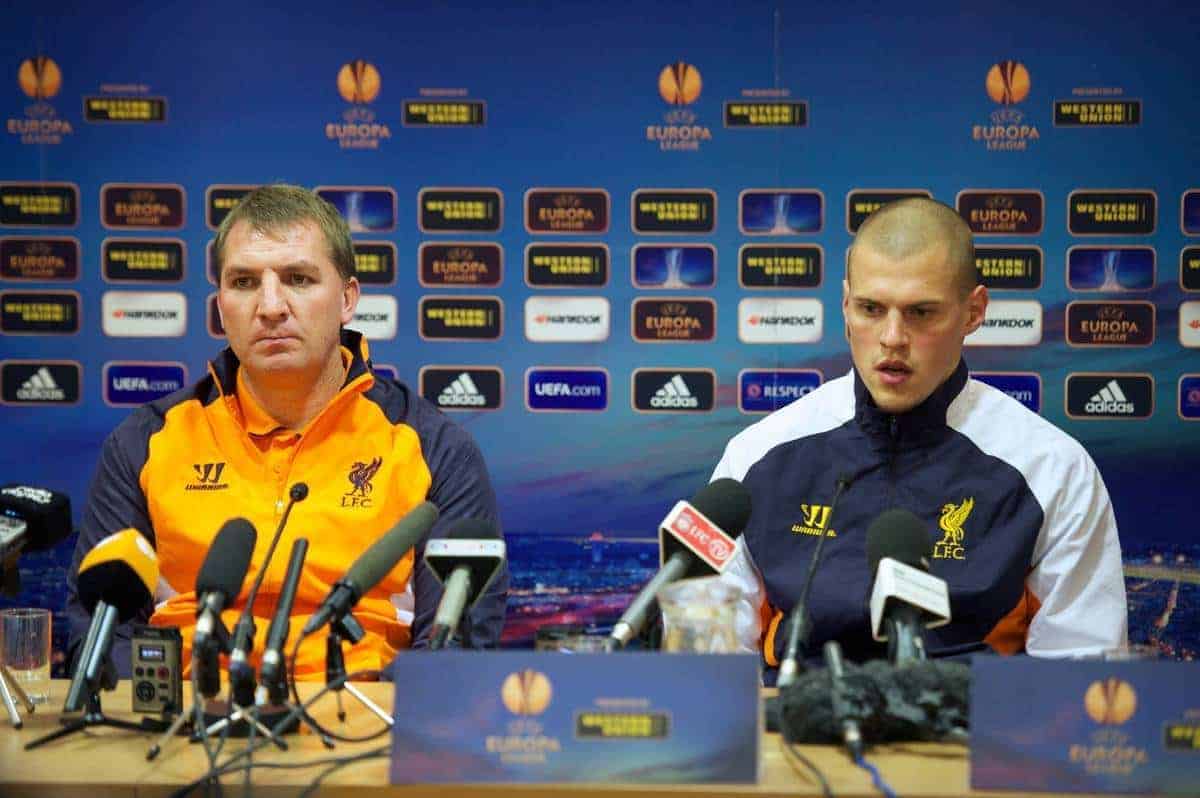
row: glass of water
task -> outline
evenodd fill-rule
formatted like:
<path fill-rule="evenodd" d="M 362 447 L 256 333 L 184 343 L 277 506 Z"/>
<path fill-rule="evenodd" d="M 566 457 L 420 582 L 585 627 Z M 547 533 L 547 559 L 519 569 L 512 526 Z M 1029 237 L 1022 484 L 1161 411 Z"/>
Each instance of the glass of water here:
<path fill-rule="evenodd" d="M 51 614 L 49 610 L 36 608 L 7 608 L 0 611 L 0 662 L 5 666 L 6 672 L 34 703 L 44 703 L 49 699 L 51 639 Z"/>

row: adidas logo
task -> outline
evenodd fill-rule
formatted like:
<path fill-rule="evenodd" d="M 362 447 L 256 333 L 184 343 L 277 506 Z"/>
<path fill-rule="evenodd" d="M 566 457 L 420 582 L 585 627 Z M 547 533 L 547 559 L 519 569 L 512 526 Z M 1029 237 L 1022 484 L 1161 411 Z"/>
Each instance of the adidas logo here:
<path fill-rule="evenodd" d="M 486 397 L 481 393 L 468 373 L 464 371 L 442 390 L 437 399 L 438 405 L 443 406 L 461 407 L 468 406 L 484 406 L 487 402 Z"/>
<path fill-rule="evenodd" d="M 18 400 L 25 401 L 63 401 L 66 397 L 65 392 L 58 386 L 47 367 L 43 366 L 26 380 L 18 390 L 16 395 Z"/>
<path fill-rule="evenodd" d="M 680 374 L 676 374 L 665 383 L 654 395 L 650 400 L 651 407 L 658 408 L 699 408 L 699 400 L 693 395 Z"/>
<path fill-rule="evenodd" d="M 1104 387 L 1094 394 L 1085 406 L 1085 412 L 1091 413 L 1126 414 L 1133 414 L 1135 410 L 1133 403 L 1129 401 L 1118 384 L 1117 380 L 1113 379 Z"/>

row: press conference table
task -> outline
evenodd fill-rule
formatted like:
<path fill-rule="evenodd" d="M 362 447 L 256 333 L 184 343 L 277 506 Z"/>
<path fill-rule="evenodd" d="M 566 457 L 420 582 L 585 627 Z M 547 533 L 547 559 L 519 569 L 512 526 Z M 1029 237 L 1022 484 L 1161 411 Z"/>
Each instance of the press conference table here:
<path fill-rule="evenodd" d="M 60 727 L 58 716 L 69 682 L 52 682 L 50 702 L 24 718 L 24 728 L 15 730 L 0 713 L 0 796 L 107 798 L 111 796 L 165 796 L 207 772 L 207 760 L 201 746 L 178 737 L 169 742 L 155 761 L 146 761 L 146 752 L 157 736 L 95 726 L 27 752 L 24 744 Z M 591 798 L 638 795 L 669 796 L 820 796 L 820 787 L 805 769 L 788 756 L 778 734 L 764 734 L 760 780 L 757 785 L 645 785 L 585 784 L 389 785 L 389 760 L 385 757 L 363 760 L 336 772 L 322 783 L 318 795 L 364 797 L 378 795 L 446 798 L 450 796 L 548 796 L 574 793 Z M 869 757 L 898 795 L 909 797 L 1016 796 L 1024 793 L 971 791 L 968 787 L 968 757 L 965 745 L 907 744 L 873 748 Z M 835 796 L 878 796 L 866 772 L 853 765 L 837 747 L 802 745 L 801 752 L 826 775 Z M 327 751 L 312 733 L 288 736 L 290 750 L 282 752 L 270 745 L 255 753 L 254 762 L 294 763 L 365 752 L 390 742 L 390 736 L 365 744 L 338 743 L 335 751 Z M 256 769 L 251 773 L 253 796 L 298 795 L 326 766 L 321 765 L 303 769 Z M 350 736 L 362 736 L 381 727 L 380 721 L 346 696 L 347 722 L 337 723 L 335 698 L 325 695 L 311 712 L 322 724 Z M 130 683 L 122 682 L 115 691 L 101 695 L 106 716 L 137 722 L 141 720 L 130 712 Z M 357 686 L 385 710 L 392 704 L 392 685 L 368 682 Z M 238 773 L 222 779 L 233 795 L 241 795 L 242 775 Z M 244 741 L 228 740 L 224 753 L 242 749 Z M 301 685 L 302 694 L 312 694 L 318 685 Z"/>

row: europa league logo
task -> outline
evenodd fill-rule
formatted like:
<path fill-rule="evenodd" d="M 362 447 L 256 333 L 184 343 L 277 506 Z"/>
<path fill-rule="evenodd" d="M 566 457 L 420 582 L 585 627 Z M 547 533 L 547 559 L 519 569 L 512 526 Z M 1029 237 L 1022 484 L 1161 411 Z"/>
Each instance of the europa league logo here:
<path fill-rule="evenodd" d="M 512 714 L 532 716 L 541 714 L 547 709 L 552 697 L 552 689 L 549 679 L 543 674 L 530 668 L 510 674 L 503 682 L 501 689 L 501 697 L 505 706 Z"/>
<path fill-rule="evenodd" d="M 1095 681 L 1087 689 L 1084 699 L 1085 711 L 1095 723 L 1106 725 L 1120 725 L 1129 720 L 1137 709 L 1137 694 L 1129 683 L 1113 677 L 1100 681 Z"/>
<path fill-rule="evenodd" d="M 381 89 L 381 78 L 380 74 L 374 65 L 361 59 L 343 65 L 337 74 L 337 84 L 338 92 L 346 102 L 356 104 L 367 104 L 375 100 Z"/>
<path fill-rule="evenodd" d="M 987 74 L 986 81 L 986 88 L 988 95 L 994 102 L 1005 105 L 1011 105 L 1021 102 L 1028 97 L 1031 87 L 1031 81 L 1029 73 L 1025 66 L 1019 62 L 1007 60 L 993 65 Z"/>
<path fill-rule="evenodd" d="M 45 56 L 39 56 L 32 59 L 27 59 L 20 64 L 18 75 L 18 82 L 23 92 L 33 100 L 46 100 L 55 96 L 61 90 L 62 75 L 55 61 Z"/>
<path fill-rule="evenodd" d="M 659 93 L 668 104 L 680 106 L 691 104 L 697 100 L 701 92 L 702 84 L 700 73 L 695 66 L 682 62 L 676 62 L 663 68 L 659 76 L 658 83 Z"/>

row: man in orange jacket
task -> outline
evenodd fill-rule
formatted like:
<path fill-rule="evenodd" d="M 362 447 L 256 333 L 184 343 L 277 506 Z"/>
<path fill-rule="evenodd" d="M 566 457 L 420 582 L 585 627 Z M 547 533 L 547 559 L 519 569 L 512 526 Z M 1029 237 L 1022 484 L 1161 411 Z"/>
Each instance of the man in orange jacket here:
<path fill-rule="evenodd" d="M 105 535 L 131 526 L 141 531 L 156 547 L 162 575 L 154 601 L 137 620 L 182 628 L 187 662 L 197 609 L 195 578 L 218 530 L 229 517 L 245 516 L 259 533 L 244 586 L 248 586 L 263 567 L 264 556 L 295 482 L 307 483 L 309 496 L 294 507 L 254 606 L 257 631 L 252 662 L 257 666 L 294 539 L 306 536 L 310 544 L 292 613 L 293 636 L 358 556 L 419 502 L 432 501 L 442 512 L 429 537 L 439 537 L 457 518 L 481 519 L 499 525 L 494 495 L 481 454 L 468 433 L 403 384 L 374 375 L 362 335 L 342 328 L 352 320 L 359 296 L 349 227 L 331 205 L 304 188 L 273 184 L 251 192 L 224 218 L 212 246 L 219 280 L 218 304 L 229 347 L 210 363 L 207 376 L 194 385 L 135 410 L 106 440 L 82 519 L 68 599 L 72 646 L 84 636 L 89 620 L 78 598 L 74 575 L 81 557 Z M 367 635 L 346 653 L 347 670 L 386 668 L 399 650 L 424 645 L 441 592 L 441 585 L 420 559 L 424 541 L 361 598 L 354 612 Z M 468 629 L 475 646 L 496 645 L 503 622 L 508 576 L 506 569 L 472 610 Z M 306 640 L 295 662 L 298 679 L 324 675 L 324 640 L 317 636 Z M 129 627 L 119 628 L 113 658 L 120 674 L 129 676 Z M 246 589 L 222 617 L 231 629 L 244 606 Z"/>

